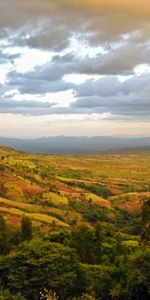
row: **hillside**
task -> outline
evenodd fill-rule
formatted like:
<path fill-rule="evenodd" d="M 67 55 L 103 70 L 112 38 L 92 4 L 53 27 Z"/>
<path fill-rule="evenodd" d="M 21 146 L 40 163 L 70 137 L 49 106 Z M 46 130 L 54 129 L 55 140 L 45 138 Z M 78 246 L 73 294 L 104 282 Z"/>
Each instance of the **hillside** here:
<path fill-rule="evenodd" d="M 132 153 L 110 154 L 83 156 L 71 156 L 41 155 L 19 152 L 12 148 L 0 147 L 0 212 L 2 212 L 9 223 L 19 224 L 22 215 L 27 214 L 34 222 L 35 226 L 41 227 L 46 229 L 52 224 L 58 224 L 59 226 L 68 227 L 74 224 L 80 224 L 85 222 L 93 224 L 99 220 L 113 222 L 125 211 L 129 214 L 136 214 L 140 213 L 144 201 L 150 197 L 150 152 L 140 153 Z"/>
<path fill-rule="evenodd" d="M 149 264 L 150 253 L 149 249 L 150 233 L 149 223 L 150 199 L 150 155 L 148 151 L 142 152 L 76 156 L 41 155 L 22 152 L 19 152 L 12 148 L 0 147 L 0 300 L 32 300 L 51 299 L 56 300 L 58 295 L 60 300 L 148 300 L 150 295 L 149 286 L 150 281 Z"/>

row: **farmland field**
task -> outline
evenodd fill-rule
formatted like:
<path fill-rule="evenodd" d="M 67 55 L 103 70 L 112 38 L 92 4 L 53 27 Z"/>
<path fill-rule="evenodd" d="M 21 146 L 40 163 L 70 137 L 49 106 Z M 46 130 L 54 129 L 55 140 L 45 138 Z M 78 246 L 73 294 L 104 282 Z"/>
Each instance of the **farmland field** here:
<path fill-rule="evenodd" d="M 105 214 L 112 215 L 112 219 L 116 208 L 135 214 L 141 211 L 144 201 L 150 197 L 150 152 L 137 153 L 105 154 L 90 156 L 71 156 L 37 155 L 28 153 L 18 152 L 12 149 L 1 147 L 0 152 L 0 210 L 4 212 L 4 206 L 6 219 L 13 214 L 12 210 L 6 207 L 17 208 L 22 215 L 25 211 L 39 214 L 42 210 L 42 216 L 37 219 L 43 224 L 44 216 L 46 221 L 47 215 L 56 214 L 56 220 L 62 218 L 65 225 L 69 225 L 70 221 L 84 222 L 83 216 L 77 207 L 85 203 L 90 203 L 102 209 L 106 210 Z"/>

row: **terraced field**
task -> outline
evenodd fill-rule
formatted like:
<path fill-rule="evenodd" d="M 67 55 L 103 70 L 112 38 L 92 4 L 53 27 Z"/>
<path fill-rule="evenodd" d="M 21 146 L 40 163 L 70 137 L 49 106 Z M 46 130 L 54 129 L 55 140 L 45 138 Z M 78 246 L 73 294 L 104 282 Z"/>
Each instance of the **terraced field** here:
<path fill-rule="evenodd" d="M 118 215 L 118 210 L 121 214 L 124 212 L 135 215 L 140 213 L 144 201 L 150 197 L 150 152 L 136 153 L 137 152 L 129 153 L 105 154 L 90 156 L 67 156 L 41 155 L 19 152 L 14 149 L 4 147 L 0 147 L 0 211 L 5 217 L 9 223 L 19 224 L 21 218 L 24 214 L 31 218 L 35 227 L 45 230 L 51 226 L 69 227 L 75 224 L 89 223 L 92 224 L 98 220 L 114 222 Z"/>

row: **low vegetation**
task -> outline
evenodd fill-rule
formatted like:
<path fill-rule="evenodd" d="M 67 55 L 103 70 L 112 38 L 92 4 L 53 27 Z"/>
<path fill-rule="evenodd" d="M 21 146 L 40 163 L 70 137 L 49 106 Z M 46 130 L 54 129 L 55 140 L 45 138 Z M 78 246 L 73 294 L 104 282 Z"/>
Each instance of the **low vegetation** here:
<path fill-rule="evenodd" d="M 67 156 L 41 155 L 19 152 L 14 149 L 4 147 L 0 147 L 0 300 L 37 300 L 41 299 L 52 300 L 145 300 L 150 299 L 150 159 L 150 152 L 136 153 L 106 154 L 91 156 Z"/>

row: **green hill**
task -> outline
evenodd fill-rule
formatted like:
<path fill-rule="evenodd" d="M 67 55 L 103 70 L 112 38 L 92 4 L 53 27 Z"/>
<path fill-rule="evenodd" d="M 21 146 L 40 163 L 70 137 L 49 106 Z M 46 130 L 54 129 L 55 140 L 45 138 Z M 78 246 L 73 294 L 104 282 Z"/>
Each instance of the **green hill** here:
<path fill-rule="evenodd" d="M 126 211 L 130 213 L 136 214 L 141 211 L 142 204 L 150 196 L 150 166 L 149 153 L 119 154 L 112 154 L 89 156 L 69 156 L 41 155 L 19 152 L 12 148 L 0 147 L 0 210 L 10 222 L 18 224 L 20 217 L 26 212 L 34 220 L 36 225 L 47 224 L 49 225 L 55 221 L 61 226 L 69 226 L 74 223 L 79 224 L 86 222 L 92 224 L 100 220 L 113 222 L 116 217 L 116 211 Z M 37 213 L 37 217 L 32 215 Z"/>

